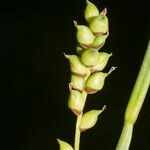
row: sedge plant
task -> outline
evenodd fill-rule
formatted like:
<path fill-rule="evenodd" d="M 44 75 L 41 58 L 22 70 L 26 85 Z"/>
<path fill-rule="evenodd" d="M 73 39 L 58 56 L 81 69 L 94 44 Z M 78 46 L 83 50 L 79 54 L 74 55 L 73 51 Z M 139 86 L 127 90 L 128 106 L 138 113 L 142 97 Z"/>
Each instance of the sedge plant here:
<path fill-rule="evenodd" d="M 69 60 L 71 73 L 71 77 L 69 85 L 70 94 L 68 100 L 68 108 L 73 112 L 77 119 L 76 120 L 74 146 L 72 146 L 68 143 L 63 140 L 57 139 L 59 144 L 60 150 L 79 150 L 80 146 L 80 134 L 93 127 L 96 123 L 100 114 L 106 109 L 105 104 L 102 109 L 95 109 L 84 112 L 84 108 L 88 94 L 93 94 L 101 90 L 104 86 L 105 80 L 116 68 L 117 67 L 113 67 L 106 73 L 102 72 L 106 66 L 110 57 L 112 56 L 112 53 L 101 52 L 101 49 L 105 43 L 106 40 L 109 35 L 109 22 L 107 16 L 107 10 L 106 8 L 99 12 L 98 8 L 92 3 L 88 0 L 86 0 L 86 7 L 84 11 L 84 17 L 88 25 L 81 25 L 76 22 L 78 21 L 73 21 L 76 31 L 77 44 L 76 49 L 76 54 L 69 55 L 64 53 L 64 56 Z M 140 111 L 150 84 L 150 41 L 149 43 L 145 56 L 134 87 L 125 113 L 124 125 L 119 141 L 117 145 L 116 150 L 128 150 L 131 142 L 132 137 L 133 127 L 136 121 Z"/>

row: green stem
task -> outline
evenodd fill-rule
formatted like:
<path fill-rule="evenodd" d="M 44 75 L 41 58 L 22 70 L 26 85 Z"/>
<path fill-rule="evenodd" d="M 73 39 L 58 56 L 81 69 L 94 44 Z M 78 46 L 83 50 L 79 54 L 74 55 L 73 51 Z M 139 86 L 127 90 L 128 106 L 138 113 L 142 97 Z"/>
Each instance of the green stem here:
<path fill-rule="evenodd" d="M 77 118 L 76 124 L 75 135 L 74 148 L 74 150 L 79 150 L 80 144 L 80 137 L 81 133 L 79 127 L 80 127 L 80 123 L 82 119 L 82 114 L 83 116 L 82 112 Z M 87 96 L 87 93 L 83 91 L 83 95 L 84 103 L 85 104 Z"/>
<path fill-rule="evenodd" d="M 120 138 L 117 146 L 116 150 L 128 150 L 131 142 L 133 129 L 133 124 L 125 123 L 124 124 Z"/>
<path fill-rule="evenodd" d="M 75 137 L 74 149 L 77 150 L 79 150 L 80 142 L 80 135 L 81 133 L 79 129 L 80 124 L 82 117 L 82 112 L 77 118 L 76 124 Z"/>
<path fill-rule="evenodd" d="M 132 136 L 132 130 L 135 123 L 138 117 L 139 113 L 141 109 L 147 92 L 150 84 L 150 40 L 149 42 L 141 67 L 137 78 L 132 92 L 130 97 L 129 101 L 125 114 L 124 124 L 123 128 L 118 144 L 116 148 L 116 150 L 128 150 L 131 142 Z"/>

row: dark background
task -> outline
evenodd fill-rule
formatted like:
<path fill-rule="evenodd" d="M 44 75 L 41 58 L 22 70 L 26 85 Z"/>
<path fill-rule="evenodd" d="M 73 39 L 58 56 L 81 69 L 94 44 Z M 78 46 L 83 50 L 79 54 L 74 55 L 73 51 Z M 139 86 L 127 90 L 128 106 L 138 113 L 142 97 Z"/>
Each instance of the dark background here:
<path fill-rule="evenodd" d="M 74 133 L 74 129 L 76 118 L 67 107 L 67 99 L 69 94 L 68 87 L 70 76 L 69 63 L 64 57 L 62 53 L 75 54 L 76 39 L 75 38 L 75 29 L 71 20 L 76 20 L 81 24 L 85 24 L 83 13 L 85 6 L 85 0 L 63 0 L 25 1 L 19 1 L 4 1 L 0 6 L 0 98 L 0 109 L 1 113 L 0 132 L 0 137 L 1 150 L 9 149 L 29 150 L 55 150 L 59 149 L 56 138 L 59 138 L 73 144 Z M 150 0 L 135 1 L 129 0 L 124 1 L 108 0 L 92 0 L 101 10 L 106 6 L 108 9 L 108 14 L 110 25 L 110 35 L 105 45 L 102 50 L 108 52 L 113 52 L 113 55 L 104 71 L 107 72 L 112 65 L 118 66 L 117 70 L 107 78 L 105 85 L 102 91 L 96 94 L 89 96 L 86 104 L 85 111 L 92 109 L 99 109 L 106 103 L 107 109 L 101 116 L 95 127 L 82 134 L 81 139 L 81 150 L 99 149 L 104 150 L 114 150 L 122 129 L 124 112 L 140 66 L 145 52 L 150 34 Z M 131 150 L 150 150 L 150 111 L 149 106 L 150 92 L 149 92 L 138 119 L 134 129 L 133 139 L 131 145 Z"/>

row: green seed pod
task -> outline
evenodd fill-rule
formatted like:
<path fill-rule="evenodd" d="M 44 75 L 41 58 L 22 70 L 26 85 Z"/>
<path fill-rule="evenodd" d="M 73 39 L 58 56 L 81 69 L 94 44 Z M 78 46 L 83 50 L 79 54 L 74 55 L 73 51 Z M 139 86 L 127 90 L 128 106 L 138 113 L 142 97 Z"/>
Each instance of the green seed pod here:
<path fill-rule="evenodd" d="M 104 44 L 108 36 L 108 34 L 100 34 L 102 35 L 97 35 L 95 38 L 92 46 L 95 48 L 96 48 L 100 49 Z"/>
<path fill-rule="evenodd" d="M 85 91 L 89 94 L 93 94 L 102 89 L 103 88 L 105 79 L 108 75 L 107 73 L 100 72 L 96 72 L 92 74 L 87 80 L 85 84 Z"/>
<path fill-rule="evenodd" d="M 90 68 L 91 72 L 94 73 L 92 72 L 102 71 L 105 67 L 107 64 L 109 59 L 112 55 L 112 53 L 109 54 L 105 52 L 99 52 L 99 59 L 96 65 Z"/>
<path fill-rule="evenodd" d="M 103 107 L 101 110 L 92 110 L 85 113 L 82 118 L 80 126 L 80 131 L 82 132 L 93 127 L 96 123 L 98 119 L 98 116 L 106 109 L 106 105 L 104 106 Z"/>
<path fill-rule="evenodd" d="M 105 34 L 108 30 L 108 20 L 107 16 L 100 15 L 96 17 L 92 19 L 92 20 L 89 25 L 89 27 L 93 33 L 97 35 L 98 34 Z"/>
<path fill-rule="evenodd" d="M 76 51 L 78 55 L 80 55 L 86 50 L 78 44 L 76 48 Z"/>
<path fill-rule="evenodd" d="M 81 56 L 81 62 L 86 66 L 90 67 L 96 65 L 99 59 L 99 52 L 96 50 L 89 49 L 85 50 Z"/>
<path fill-rule="evenodd" d="M 60 146 L 59 150 L 73 150 L 72 146 L 66 142 L 63 141 L 59 139 L 57 139 L 57 140 L 59 144 L 59 148 Z"/>
<path fill-rule="evenodd" d="M 86 26 L 82 25 L 76 25 L 77 29 L 77 33 L 76 34 L 77 40 L 84 48 L 89 47 L 91 46 L 94 40 L 94 36 L 90 29 Z"/>
<path fill-rule="evenodd" d="M 68 55 L 64 54 L 65 57 L 69 59 L 70 63 L 71 72 L 75 75 L 84 77 L 90 74 L 90 72 L 89 68 L 85 67 L 80 61 L 79 57 L 75 55 Z"/>
<path fill-rule="evenodd" d="M 73 75 L 71 75 L 71 84 L 72 88 L 82 92 L 84 87 L 84 78 L 79 76 Z"/>
<path fill-rule="evenodd" d="M 70 90 L 70 94 L 68 102 L 68 107 L 77 115 L 81 114 L 83 110 L 84 105 L 84 101 L 83 98 L 82 93 L 76 90 Z"/>
<path fill-rule="evenodd" d="M 85 9 L 84 16 L 86 21 L 89 22 L 95 17 L 99 15 L 99 11 L 97 7 L 92 3 L 88 0 L 86 0 L 87 5 Z"/>

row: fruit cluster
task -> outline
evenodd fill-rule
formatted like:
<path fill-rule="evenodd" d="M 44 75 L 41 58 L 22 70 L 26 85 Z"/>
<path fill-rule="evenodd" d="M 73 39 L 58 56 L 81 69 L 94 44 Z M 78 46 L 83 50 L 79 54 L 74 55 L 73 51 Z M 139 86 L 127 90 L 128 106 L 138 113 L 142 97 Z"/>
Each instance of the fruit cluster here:
<path fill-rule="evenodd" d="M 107 11 L 106 7 L 103 11 L 99 12 L 98 8 L 92 3 L 88 0 L 86 0 L 87 4 L 84 13 L 85 20 L 87 21 L 88 25 L 88 26 L 83 25 L 79 25 L 76 21 L 73 21 L 77 31 L 76 32 L 76 36 L 78 44 L 76 49 L 77 55 L 68 55 L 64 53 L 65 57 L 69 60 L 70 64 L 71 74 L 71 81 L 69 84 L 70 94 L 68 102 L 68 106 L 72 111 L 75 115 L 79 116 L 81 114 L 83 114 L 81 121 L 79 127 L 80 132 L 82 132 L 94 126 L 100 113 L 105 109 L 105 105 L 101 110 L 93 110 L 89 111 L 84 114 L 83 113 L 83 111 L 86 99 L 87 94 L 93 94 L 99 91 L 103 88 L 105 80 L 105 79 L 115 68 L 116 67 L 112 67 L 107 73 L 102 72 L 102 71 L 105 67 L 107 64 L 109 59 L 112 55 L 112 53 L 101 52 L 100 50 L 105 43 L 106 40 L 109 34 L 109 24 L 108 19 L 106 15 Z M 60 148 L 64 145 L 63 141 L 59 140 Z"/>
<path fill-rule="evenodd" d="M 109 30 L 109 26 L 108 19 L 106 15 L 107 14 L 107 10 L 106 8 L 100 13 L 98 9 L 94 4 L 87 0 L 87 5 L 85 9 L 84 16 L 86 21 L 88 22 L 89 26 L 82 25 L 78 25 L 76 21 L 73 21 L 76 28 L 77 28 L 76 35 L 78 44 L 77 45 L 76 52 L 77 50 L 77 55 L 68 55 L 64 54 L 66 58 L 70 61 L 71 77 L 71 81 L 69 85 L 70 93 L 68 104 L 69 108 L 77 115 L 78 115 L 83 112 L 84 104 L 83 96 L 82 95 L 83 91 L 87 92 L 87 94 L 93 94 L 102 89 L 104 85 L 105 78 L 107 77 L 110 72 L 106 73 L 101 72 L 105 67 L 106 66 L 109 59 L 112 55 L 112 52 L 111 54 L 104 52 L 99 51 L 100 49 L 104 44 L 108 36 Z"/>

